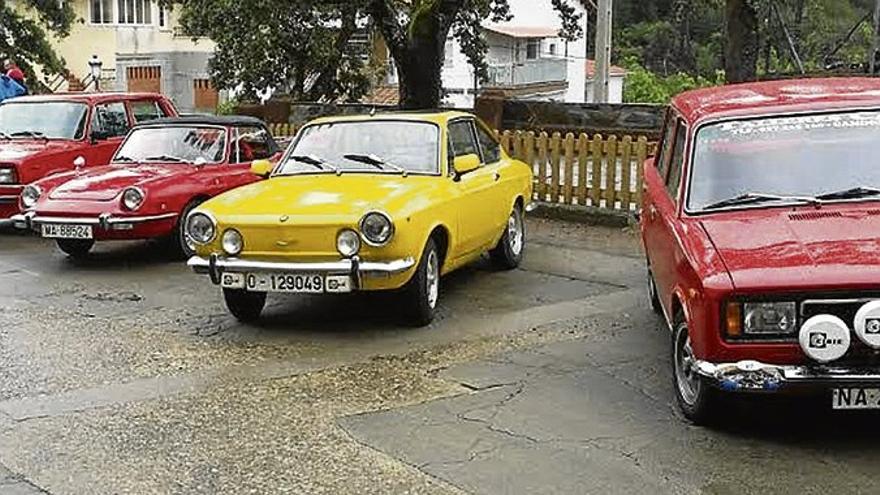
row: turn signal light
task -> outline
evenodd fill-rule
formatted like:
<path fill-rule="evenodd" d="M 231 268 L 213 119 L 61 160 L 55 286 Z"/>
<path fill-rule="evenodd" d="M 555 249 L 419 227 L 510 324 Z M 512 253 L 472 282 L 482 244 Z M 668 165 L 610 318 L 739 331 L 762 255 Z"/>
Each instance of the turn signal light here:
<path fill-rule="evenodd" d="M 742 335 L 742 308 L 740 303 L 729 302 L 726 306 L 725 314 L 726 332 L 728 336 L 737 337 Z"/>

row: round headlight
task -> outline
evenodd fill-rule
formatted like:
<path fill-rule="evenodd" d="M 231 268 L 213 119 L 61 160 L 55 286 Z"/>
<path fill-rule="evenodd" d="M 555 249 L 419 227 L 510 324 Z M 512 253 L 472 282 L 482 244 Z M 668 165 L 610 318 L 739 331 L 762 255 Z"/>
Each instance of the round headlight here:
<path fill-rule="evenodd" d="M 392 237 L 394 232 L 393 224 L 390 218 L 385 214 L 381 212 L 370 212 L 361 219 L 360 224 L 360 231 L 365 241 L 372 246 L 382 246 L 388 243 Z"/>
<path fill-rule="evenodd" d="M 129 210 L 132 211 L 136 210 L 143 204 L 145 196 L 141 190 L 137 188 L 128 188 L 123 192 L 122 201 L 124 207 Z"/>
<path fill-rule="evenodd" d="M 23 207 L 27 209 L 31 208 L 35 206 L 40 197 L 42 192 L 39 186 L 33 185 L 28 185 L 22 190 L 21 197 L 21 202 Z"/>
<path fill-rule="evenodd" d="M 351 257 L 358 253 L 360 246 L 360 240 L 358 234 L 351 230 L 342 230 L 337 237 L 337 249 L 340 254 L 346 257 Z"/>
<path fill-rule="evenodd" d="M 214 221 L 206 214 L 197 212 L 190 215 L 186 222 L 186 233 L 193 241 L 199 244 L 206 244 L 210 242 L 214 239 L 216 227 Z"/>
<path fill-rule="evenodd" d="M 239 231 L 232 229 L 227 229 L 222 236 L 222 247 L 227 254 L 231 256 L 236 256 L 241 253 L 243 246 L 243 238 Z"/>

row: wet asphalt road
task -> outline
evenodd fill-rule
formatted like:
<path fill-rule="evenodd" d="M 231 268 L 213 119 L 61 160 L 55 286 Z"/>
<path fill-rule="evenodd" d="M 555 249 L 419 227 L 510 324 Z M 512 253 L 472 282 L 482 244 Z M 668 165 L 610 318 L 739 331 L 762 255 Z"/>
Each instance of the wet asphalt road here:
<path fill-rule="evenodd" d="M 667 336 L 645 302 L 642 287 L 642 263 L 635 237 L 626 232 L 532 219 L 526 261 L 520 271 L 496 272 L 483 263 L 444 279 L 439 320 L 424 330 L 402 327 L 394 316 L 396 300 L 386 295 L 331 297 L 272 297 L 264 320 L 253 326 L 239 325 L 226 313 L 217 289 L 147 243 L 105 244 L 86 262 L 67 261 L 51 244 L 35 238 L 0 233 L 0 493 L 134 493 L 766 493 L 876 493 L 879 443 L 878 415 L 843 415 L 826 412 L 825 401 L 735 405 L 712 430 L 689 426 L 676 414 L 668 376 Z"/>

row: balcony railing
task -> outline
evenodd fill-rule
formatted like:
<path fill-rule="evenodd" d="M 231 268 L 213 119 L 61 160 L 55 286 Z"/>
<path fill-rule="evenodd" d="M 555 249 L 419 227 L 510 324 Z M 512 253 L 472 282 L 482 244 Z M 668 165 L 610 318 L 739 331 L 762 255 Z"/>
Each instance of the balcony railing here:
<path fill-rule="evenodd" d="M 488 80 L 485 86 L 514 86 L 548 82 L 563 81 L 567 80 L 567 60 L 560 58 L 543 58 L 545 59 L 529 60 L 517 63 L 499 64 L 490 64 L 488 68 Z"/>

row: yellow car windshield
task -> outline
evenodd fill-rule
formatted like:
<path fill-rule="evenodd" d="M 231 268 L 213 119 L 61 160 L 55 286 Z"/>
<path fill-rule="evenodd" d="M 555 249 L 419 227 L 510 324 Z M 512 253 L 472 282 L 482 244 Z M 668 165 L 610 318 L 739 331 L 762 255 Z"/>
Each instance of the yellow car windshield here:
<path fill-rule="evenodd" d="M 426 122 L 383 120 L 336 122 L 312 125 L 303 129 L 297 139 L 295 147 L 287 156 L 276 174 L 285 175 L 326 171 L 377 172 L 399 173 L 403 170 L 409 173 L 439 174 L 439 129 L 437 125 Z"/>

